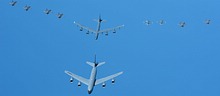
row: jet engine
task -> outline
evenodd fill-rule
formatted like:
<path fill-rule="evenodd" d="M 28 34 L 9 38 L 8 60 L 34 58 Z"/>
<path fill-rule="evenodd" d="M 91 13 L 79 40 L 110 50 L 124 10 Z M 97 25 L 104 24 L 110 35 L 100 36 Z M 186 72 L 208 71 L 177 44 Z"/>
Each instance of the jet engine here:
<path fill-rule="evenodd" d="M 106 86 L 105 82 L 104 84 L 103 82 L 102 87 L 105 88 Z"/>
<path fill-rule="evenodd" d="M 112 84 L 114 84 L 115 83 L 115 79 L 112 79 Z"/>
<path fill-rule="evenodd" d="M 70 83 L 73 83 L 73 78 L 70 78 Z"/>
<path fill-rule="evenodd" d="M 89 34 L 89 32 L 88 30 L 86 34 Z"/>
<path fill-rule="evenodd" d="M 78 82 L 78 86 L 80 87 L 81 86 L 81 82 Z"/>
<path fill-rule="evenodd" d="M 80 31 L 83 31 L 83 28 L 80 28 Z"/>
<path fill-rule="evenodd" d="M 105 36 L 108 36 L 108 32 L 107 33 L 106 31 Z"/>

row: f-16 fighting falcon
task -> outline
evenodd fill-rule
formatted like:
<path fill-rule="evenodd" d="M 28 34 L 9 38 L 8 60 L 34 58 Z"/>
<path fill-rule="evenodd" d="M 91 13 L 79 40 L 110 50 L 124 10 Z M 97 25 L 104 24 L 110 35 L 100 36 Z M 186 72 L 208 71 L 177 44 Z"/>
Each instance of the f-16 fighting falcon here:
<path fill-rule="evenodd" d="M 160 20 L 158 23 L 161 25 L 164 25 L 166 22 L 164 20 Z"/>
<path fill-rule="evenodd" d="M 15 6 L 17 3 L 17 1 L 12 1 L 9 3 L 11 6 Z"/>
<path fill-rule="evenodd" d="M 179 25 L 180 27 L 184 27 L 186 23 L 184 22 L 180 22 Z"/>
<path fill-rule="evenodd" d="M 82 25 L 76 22 L 73 23 L 76 24 L 79 28 L 80 26 L 80 31 L 83 31 L 84 29 L 88 31 L 87 32 L 86 34 L 89 34 L 90 32 L 95 34 L 95 40 L 97 40 L 99 36 L 100 33 L 103 33 L 101 34 L 105 33 L 106 37 L 110 31 L 111 32 L 116 33 L 116 30 L 121 28 L 125 26 L 123 25 L 121 25 L 114 28 L 111 28 L 102 30 L 100 29 L 101 27 L 101 23 L 105 21 L 106 20 L 102 20 L 100 15 L 98 19 L 99 20 L 94 20 L 97 21 L 98 25 L 97 23 L 97 29 L 95 30 L 92 29 Z"/>
<path fill-rule="evenodd" d="M 211 20 L 209 19 L 205 21 L 205 24 L 210 24 Z"/>
<path fill-rule="evenodd" d="M 43 12 L 46 14 L 50 14 L 52 11 L 53 10 L 47 9 Z"/>
<path fill-rule="evenodd" d="M 63 14 L 62 13 L 58 13 L 57 16 L 58 18 L 62 18 Z"/>
<path fill-rule="evenodd" d="M 112 84 L 116 83 L 115 82 L 115 79 L 114 78 L 122 74 L 124 72 L 120 72 L 106 77 L 100 79 L 96 79 L 97 71 L 97 67 L 101 66 L 101 65 L 105 64 L 105 62 L 101 62 L 101 63 L 96 62 L 96 58 L 95 56 L 95 61 L 93 62 L 89 62 L 87 61 L 86 63 L 91 66 L 92 66 L 92 69 L 91 74 L 89 79 L 87 79 L 83 77 L 79 76 L 68 71 L 65 71 L 65 73 L 71 77 L 70 79 L 70 83 L 74 82 L 73 81 L 73 79 L 75 79 L 79 81 L 78 86 L 81 86 L 81 82 L 86 85 L 88 86 L 88 94 L 91 94 L 94 88 L 94 86 L 95 86 L 102 83 L 102 87 L 105 88 L 106 85 L 105 82 L 111 79 L 112 79 Z"/>
<path fill-rule="evenodd" d="M 26 5 L 24 8 L 25 11 L 27 11 L 32 7 L 27 5 Z"/>
<path fill-rule="evenodd" d="M 147 20 L 143 22 L 145 23 L 144 24 L 148 25 L 147 26 L 152 24 L 154 22 L 149 21 L 151 20 Z"/>

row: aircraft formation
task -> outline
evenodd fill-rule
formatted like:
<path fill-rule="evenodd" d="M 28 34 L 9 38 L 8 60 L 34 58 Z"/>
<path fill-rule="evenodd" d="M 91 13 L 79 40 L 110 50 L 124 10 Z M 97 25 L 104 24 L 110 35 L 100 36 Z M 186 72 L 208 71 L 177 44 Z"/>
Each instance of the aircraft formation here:
<path fill-rule="evenodd" d="M 153 22 L 149 20 L 147 20 L 143 22 L 144 24 L 148 26 L 153 24 Z M 178 25 L 181 27 L 185 27 L 186 23 L 187 22 L 182 21 L 181 23 L 180 21 Z M 159 25 L 163 25 L 166 24 L 166 21 L 162 20 L 160 20 L 157 22 Z M 210 24 L 212 22 L 210 21 L 212 20 L 208 19 L 203 22 L 206 24 Z"/>
<path fill-rule="evenodd" d="M 22 8 L 26 11 L 29 11 L 32 7 L 33 6 L 27 5 L 26 5 Z M 53 13 L 52 12 L 52 10 L 50 9 L 45 9 L 43 12 L 48 15 L 49 14 Z M 16 6 L 18 2 L 19 1 L 14 1 L 12 0 L 9 4 L 12 6 Z M 63 13 L 59 13 L 59 11 L 56 15 L 58 19 L 59 17 L 59 19 L 62 18 L 64 14 Z"/>
<path fill-rule="evenodd" d="M 88 94 L 91 94 L 93 90 L 96 85 L 102 84 L 102 87 L 105 88 L 106 86 L 106 81 L 111 80 L 112 84 L 116 83 L 115 82 L 115 77 L 119 76 L 119 75 L 123 74 L 123 72 L 119 72 L 115 74 L 99 79 L 96 78 L 97 72 L 97 67 L 101 66 L 102 65 L 106 63 L 104 62 L 97 62 L 96 60 L 96 56 L 95 54 L 95 58 L 94 62 L 91 62 L 87 61 L 86 63 L 92 67 L 91 74 L 89 79 L 87 79 L 81 76 L 79 76 L 69 71 L 65 70 L 64 72 L 68 75 L 70 76 L 70 82 L 71 84 L 74 80 L 75 79 L 79 81 L 78 84 L 78 86 L 81 86 L 81 82 L 82 83 L 88 86 Z M 99 34 L 105 34 L 107 37 L 109 33 L 116 33 L 116 31 L 124 27 L 124 25 L 120 25 L 112 28 L 105 29 L 101 29 L 101 24 L 106 21 L 101 18 L 101 16 L 100 14 L 97 20 L 95 20 L 97 23 L 97 29 L 93 29 L 83 25 L 74 21 L 73 23 L 78 27 L 79 27 L 79 31 L 81 31 L 85 30 L 87 35 L 88 34 L 92 33 L 95 34 L 95 40 L 98 40 L 99 36 Z M 156 23 L 160 25 L 163 25 L 167 23 L 165 20 L 162 19 L 156 22 Z M 32 7 L 30 5 L 26 5 L 22 8 L 26 11 L 30 11 Z M 143 23 L 148 26 L 152 25 L 153 23 L 153 22 L 149 20 L 145 20 Z M 50 9 L 45 9 L 43 12 L 47 15 L 51 14 L 53 11 Z M 184 27 L 186 26 L 186 22 L 182 21 L 177 25 L 180 27 Z M 12 6 L 16 6 L 18 2 L 19 1 L 12 1 L 8 3 Z M 64 14 L 58 12 L 56 15 L 56 17 L 60 19 L 62 18 Z M 206 24 L 210 24 L 212 20 L 208 19 L 203 22 Z"/>

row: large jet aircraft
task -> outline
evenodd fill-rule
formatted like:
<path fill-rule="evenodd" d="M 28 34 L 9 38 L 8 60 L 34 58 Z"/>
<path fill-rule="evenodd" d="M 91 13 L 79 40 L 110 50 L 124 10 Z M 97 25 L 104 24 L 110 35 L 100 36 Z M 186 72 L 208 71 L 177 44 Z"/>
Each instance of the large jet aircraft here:
<path fill-rule="evenodd" d="M 116 83 L 115 82 L 115 79 L 114 78 L 122 74 L 124 72 L 120 72 L 106 77 L 100 79 L 96 79 L 97 71 L 97 67 L 101 66 L 101 65 L 105 64 L 105 62 L 101 62 L 101 63 L 96 62 L 96 55 L 95 57 L 95 61 L 93 62 L 89 62 L 87 61 L 86 63 L 91 66 L 92 66 L 92 69 L 91 74 L 89 79 L 87 79 L 83 77 L 77 75 L 65 70 L 65 73 L 71 77 L 70 79 L 70 83 L 74 82 L 73 81 L 73 78 L 79 81 L 78 86 L 81 86 L 81 82 L 86 85 L 88 86 L 88 94 L 91 94 L 93 90 L 94 86 L 95 86 L 102 83 L 102 87 L 105 88 L 106 85 L 105 82 L 111 79 L 112 79 L 112 84 Z"/>
<path fill-rule="evenodd" d="M 76 24 L 79 28 L 80 26 L 80 31 L 83 31 L 83 29 L 87 30 L 87 33 L 85 34 L 89 34 L 89 32 L 95 33 L 95 40 L 97 40 L 100 33 L 103 33 L 101 34 L 105 33 L 106 37 L 110 31 L 111 32 L 116 33 L 116 30 L 121 28 L 125 26 L 123 25 L 121 25 L 114 28 L 104 29 L 106 30 L 100 30 L 101 26 L 101 23 L 105 21 L 106 20 L 102 20 L 100 15 L 98 19 L 99 20 L 94 20 L 98 22 L 97 27 L 97 29 L 95 30 L 92 29 L 87 27 L 75 22 L 74 20 L 74 24 Z"/>

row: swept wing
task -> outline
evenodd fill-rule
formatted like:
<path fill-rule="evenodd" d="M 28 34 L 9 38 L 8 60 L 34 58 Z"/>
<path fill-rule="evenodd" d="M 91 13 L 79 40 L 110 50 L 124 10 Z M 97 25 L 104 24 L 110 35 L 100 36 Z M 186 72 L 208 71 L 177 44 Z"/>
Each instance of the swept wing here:
<path fill-rule="evenodd" d="M 95 85 L 97 85 L 107 81 L 116 77 L 122 74 L 124 72 L 121 72 L 114 74 L 100 79 L 96 80 Z"/>
<path fill-rule="evenodd" d="M 72 73 L 68 71 L 65 71 L 65 73 L 77 80 L 85 84 L 86 85 L 90 84 L 89 83 L 89 80 L 87 79 Z"/>
<path fill-rule="evenodd" d="M 103 33 L 114 32 L 119 29 L 125 26 L 123 25 L 119 25 L 121 26 L 118 26 L 114 28 L 104 29 L 106 30 L 101 30 L 97 33 Z"/>
<path fill-rule="evenodd" d="M 77 26 L 90 32 L 96 33 L 96 31 L 92 29 L 82 25 L 74 21 L 74 24 L 78 25 Z"/>

